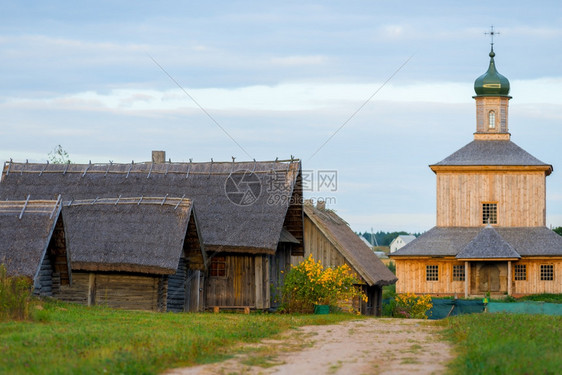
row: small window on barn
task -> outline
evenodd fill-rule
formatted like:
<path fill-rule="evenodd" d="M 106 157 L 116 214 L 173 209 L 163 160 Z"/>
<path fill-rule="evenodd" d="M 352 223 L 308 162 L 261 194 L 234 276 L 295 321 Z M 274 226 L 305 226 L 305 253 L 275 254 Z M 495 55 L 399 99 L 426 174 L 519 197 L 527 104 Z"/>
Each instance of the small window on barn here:
<path fill-rule="evenodd" d="M 497 203 L 482 203 L 482 224 L 497 224 Z"/>
<path fill-rule="evenodd" d="M 527 278 L 526 265 L 515 265 L 514 268 L 514 279 L 517 281 L 523 281 L 527 280 Z"/>
<path fill-rule="evenodd" d="M 540 271 L 541 281 L 550 281 L 554 280 L 554 265 L 550 264 L 542 264 L 544 265 L 540 265 Z"/>
<path fill-rule="evenodd" d="M 427 265 L 426 268 L 426 281 L 438 281 L 439 279 L 438 269 L 438 265 Z"/>
<path fill-rule="evenodd" d="M 465 281 L 465 266 L 463 265 L 453 265 L 453 281 Z"/>
<path fill-rule="evenodd" d="M 222 256 L 216 256 L 211 259 L 209 274 L 212 277 L 226 277 L 226 257 Z"/>

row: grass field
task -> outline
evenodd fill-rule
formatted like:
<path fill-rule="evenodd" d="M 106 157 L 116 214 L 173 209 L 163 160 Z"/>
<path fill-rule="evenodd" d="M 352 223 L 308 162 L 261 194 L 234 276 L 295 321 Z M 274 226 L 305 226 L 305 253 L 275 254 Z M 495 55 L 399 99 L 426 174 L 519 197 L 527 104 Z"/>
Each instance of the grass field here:
<path fill-rule="evenodd" d="M 0 322 L 0 374 L 68 374 L 72 373 L 89 374 L 110 373 L 139 374 L 154 374 L 168 368 L 209 362 L 227 358 L 235 352 L 237 343 L 253 342 L 291 328 L 304 325 L 327 324 L 358 318 L 357 316 L 336 314 L 299 316 L 271 314 L 169 314 L 123 311 L 100 307 L 88 307 L 51 301 L 43 303 L 42 310 L 33 308 L 33 322 Z"/>
<path fill-rule="evenodd" d="M 473 314 L 453 317 L 442 321 L 448 328 L 446 332 L 447 337 L 455 343 L 458 355 L 451 365 L 451 373 L 456 374 L 508 374 L 512 375 L 523 374 L 560 374 L 562 367 L 562 317 L 558 316 L 515 314 Z"/>

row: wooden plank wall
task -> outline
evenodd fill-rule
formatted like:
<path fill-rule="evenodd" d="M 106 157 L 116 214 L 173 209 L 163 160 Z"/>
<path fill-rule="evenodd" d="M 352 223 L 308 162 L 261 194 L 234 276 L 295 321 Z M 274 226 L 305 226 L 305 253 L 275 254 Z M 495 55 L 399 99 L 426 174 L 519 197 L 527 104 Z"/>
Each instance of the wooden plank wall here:
<path fill-rule="evenodd" d="M 509 172 L 480 172 L 476 173 L 442 172 L 437 173 L 437 226 L 482 226 L 482 202 L 498 202 L 498 226 L 516 227 L 545 226 L 546 201 L 545 178 L 545 171 L 529 172 Z"/>
<path fill-rule="evenodd" d="M 347 263 L 345 259 L 313 222 L 307 217 L 304 218 L 304 247 L 305 251 L 304 256 L 292 256 L 291 263 L 295 265 L 299 263 L 311 254 L 316 261 L 320 260 L 325 267 L 337 267 Z"/>
<path fill-rule="evenodd" d="M 226 254 L 220 253 L 220 256 L 224 256 L 226 260 L 226 277 L 218 277 L 208 276 L 205 281 L 205 307 L 219 306 L 240 307 L 246 306 L 256 307 L 256 265 L 255 263 L 258 256 L 261 261 L 261 256 L 245 254 Z M 258 286 L 263 288 L 263 285 Z"/>
<path fill-rule="evenodd" d="M 527 276 L 527 280 L 523 281 L 515 281 L 512 275 L 513 284 L 512 293 L 515 295 L 538 294 L 547 293 L 558 294 L 562 294 L 562 258 L 547 258 L 541 259 L 525 258 L 517 262 L 512 262 L 512 271 L 514 274 L 514 265 L 519 264 L 526 265 Z M 550 281 L 542 281 L 540 278 L 540 264 L 552 264 L 554 267 L 554 280 Z"/>
<path fill-rule="evenodd" d="M 269 260 L 270 268 L 270 290 L 271 299 L 270 306 L 274 308 L 279 307 L 281 303 L 280 287 L 281 289 L 285 275 L 290 270 L 291 262 L 292 244 L 280 243 L 275 255 L 268 256 Z"/>
<path fill-rule="evenodd" d="M 454 259 L 450 260 L 432 259 L 417 260 L 395 259 L 396 267 L 396 275 L 398 278 L 396 285 L 396 293 L 410 293 L 423 294 L 446 295 L 453 295 L 464 296 L 464 281 L 452 281 L 452 273 L 453 265 L 464 265 L 464 262 L 459 262 Z M 426 281 L 426 265 L 438 265 L 439 269 L 439 281 Z"/>

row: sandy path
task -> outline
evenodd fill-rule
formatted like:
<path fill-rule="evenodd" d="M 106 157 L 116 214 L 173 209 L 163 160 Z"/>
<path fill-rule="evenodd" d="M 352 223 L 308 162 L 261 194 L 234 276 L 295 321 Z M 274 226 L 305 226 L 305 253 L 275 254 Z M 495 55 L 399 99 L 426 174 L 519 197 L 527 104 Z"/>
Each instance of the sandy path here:
<path fill-rule="evenodd" d="M 440 340 L 437 334 L 441 329 L 430 322 L 419 320 L 387 319 L 382 318 L 353 321 L 330 326 L 306 326 L 285 333 L 277 339 L 264 340 L 258 344 L 244 346 L 241 354 L 223 362 L 186 368 L 168 370 L 165 375 L 220 374 L 289 374 L 293 375 L 308 374 L 440 374 L 446 371 L 446 363 L 452 358 L 451 349 L 448 343 Z"/>

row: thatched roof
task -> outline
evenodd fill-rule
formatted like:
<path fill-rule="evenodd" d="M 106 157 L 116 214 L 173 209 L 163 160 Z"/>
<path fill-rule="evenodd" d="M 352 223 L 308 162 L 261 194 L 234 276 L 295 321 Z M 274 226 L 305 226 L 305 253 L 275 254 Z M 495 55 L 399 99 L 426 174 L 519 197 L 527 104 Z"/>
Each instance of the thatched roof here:
<path fill-rule="evenodd" d="M 458 256 L 465 247 L 470 254 L 478 255 L 482 258 L 487 257 L 504 257 L 512 253 L 501 245 L 501 241 L 490 233 L 487 228 L 475 227 L 434 227 L 391 255 L 391 257 L 412 256 L 431 256 L 435 257 Z M 521 257 L 534 256 L 562 256 L 562 237 L 546 227 L 493 227 L 494 231 Z"/>
<path fill-rule="evenodd" d="M 397 279 L 393 273 L 386 267 L 372 250 L 353 231 L 346 222 L 333 211 L 325 209 L 320 209 L 307 202 L 304 206 L 304 213 L 318 228 L 338 250 L 345 259 L 364 280 L 369 286 L 376 285 L 382 286 L 395 283 Z"/>
<path fill-rule="evenodd" d="M 40 267 L 47 252 L 57 222 L 61 214 L 61 201 L 55 200 L 50 201 L 26 200 L 24 201 L 0 201 L 0 262 L 5 264 L 9 275 L 25 276 L 35 280 L 39 273 Z M 68 273 L 68 260 L 66 267 Z"/>
<path fill-rule="evenodd" d="M 299 160 L 264 162 L 151 163 L 111 164 L 38 164 L 9 162 L 5 164 L 0 185 L 0 199 L 21 199 L 29 194 L 35 199 L 51 199 L 61 193 L 64 201 L 99 198 L 154 196 L 189 197 L 197 208 L 200 230 L 207 250 L 258 253 L 275 253 L 283 225 L 302 243 L 302 212 L 300 172 L 301 168 Z"/>
<path fill-rule="evenodd" d="M 64 204 L 63 211 L 67 236 L 67 247 L 73 255 L 72 262 L 72 270 L 103 271 L 120 271 L 159 274 L 172 274 L 176 272 L 180 258 L 184 253 L 184 246 L 188 232 L 188 225 L 193 215 L 192 202 L 188 199 L 160 197 L 106 198 L 74 201 Z M 198 249 L 201 254 L 203 249 Z"/>
<path fill-rule="evenodd" d="M 552 173 L 552 166 L 541 161 L 536 158 L 511 141 L 500 140 L 496 141 L 486 140 L 474 140 L 433 166 L 537 166 L 550 167 L 546 174 Z"/>

